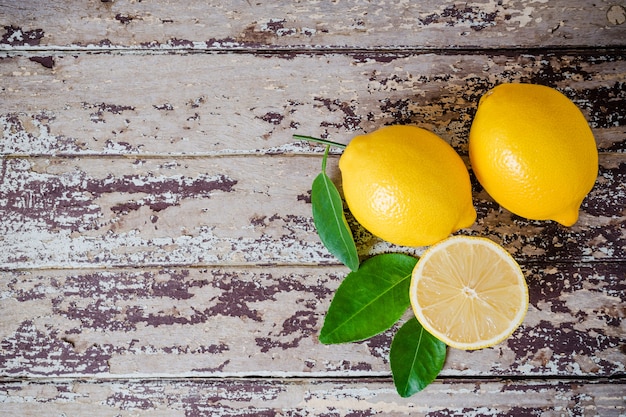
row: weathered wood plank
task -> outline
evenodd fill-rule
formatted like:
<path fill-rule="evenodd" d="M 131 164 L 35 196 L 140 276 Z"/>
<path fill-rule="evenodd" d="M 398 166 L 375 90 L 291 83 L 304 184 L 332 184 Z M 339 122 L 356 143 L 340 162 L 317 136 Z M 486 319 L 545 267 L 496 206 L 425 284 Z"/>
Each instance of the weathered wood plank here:
<path fill-rule="evenodd" d="M 464 3 L 432 0 L 386 4 L 353 0 L 327 2 L 259 1 L 83 1 L 40 2 L 29 0 L 0 3 L 0 396 L 0 414 L 25 416 L 92 415 L 96 416 L 313 415 L 517 415 L 626 416 L 626 225 L 626 58 L 626 7 L 615 2 L 486 0 Z M 521 262 L 529 284 L 531 307 L 521 328 L 497 347 L 469 353 L 451 348 L 440 379 L 412 399 L 400 399 L 393 388 L 387 359 L 393 329 L 362 343 L 323 346 L 316 339 L 330 300 L 346 272 L 319 243 L 310 215 L 310 183 L 320 168 L 319 147 L 292 141 L 293 132 L 327 137 L 346 143 L 354 135 L 394 123 L 412 123 L 436 131 L 466 157 L 468 131 L 479 97 L 494 84 L 513 80 L 554 86 L 576 101 L 593 127 L 602 156 L 597 185 L 583 204 L 579 223 L 570 229 L 547 222 L 528 222 L 500 209 L 475 181 L 478 222 L 463 233 L 484 235 L 500 242 Z M 353 223 L 362 256 L 398 249 L 419 256 L 421 248 L 407 250 L 383 244 Z M 339 183 L 335 155 L 330 162 L 332 177 Z"/>
<path fill-rule="evenodd" d="M 1 160 L 0 193 L 0 268 L 46 268 L 172 265 L 217 265 L 300 264 L 337 263 L 322 245 L 313 226 L 309 197 L 312 180 L 321 170 L 321 158 L 316 156 L 256 157 L 227 157 L 166 159 L 157 158 L 143 159 L 113 157 L 83 158 L 10 158 Z M 518 218 L 494 203 L 484 191 L 475 193 L 475 202 L 479 215 L 477 222 L 466 232 L 490 237 L 502 244 L 519 260 L 551 261 L 622 260 L 626 259 L 626 247 L 624 234 L 626 190 L 626 154 L 602 154 L 600 174 L 594 189 L 583 204 L 579 222 L 569 229 L 552 222 L 534 222 Z M 390 246 L 354 225 L 362 256 L 390 250 Z M 339 183 L 338 168 L 334 158 L 329 164 L 330 174 Z M 394 249 L 419 254 L 423 249 Z"/>
<path fill-rule="evenodd" d="M 530 381 L 524 384 L 513 381 L 467 381 L 445 380 L 437 381 L 412 398 L 402 399 L 394 393 L 391 380 L 359 379 L 355 381 L 343 380 L 229 380 L 220 380 L 75 381 L 25 382 L 13 382 L 0 385 L 0 409 L 6 415 L 48 417 L 63 415 L 118 416 L 181 416 L 190 417 L 236 415 L 241 416 L 370 416 L 449 416 L 482 417 L 499 415 L 520 416 L 620 417 L 625 415 L 624 391 L 626 387 L 624 380 L 591 383 L 584 381 Z"/>
<path fill-rule="evenodd" d="M 575 101 L 589 120 L 601 151 L 626 152 L 626 54 L 594 52 L 584 54 L 449 54 L 385 54 L 369 53 L 309 55 L 165 55 L 63 55 L 50 57 L 50 69 L 33 55 L 9 57 L 0 60 L 0 127 L 4 136 L 0 146 L 0 154 L 83 155 L 87 154 L 146 155 L 177 154 L 196 155 L 311 152 L 310 146 L 292 141 L 293 133 L 327 137 L 346 143 L 356 134 L 375 130 L 386 124 L 415 124 L 436 132 L 463 154 L 467 154 L 467 138 L 474 112 L 483 93 L 498 83 L 519 81 L 546 84 L 558 88 Z"/>
<path fill-rule="evenodd" d="M 363 342 L 325 346 L 316 339 L 329 303 L 345 272 L 335 267 L 297 267 L 227 268 L 214 267 L 205 269 L 52 270 L 0 272 L 0 377 L 138 377 L 226 377 L 230 376 L 317 377 L 389 376 L 388 352 L 394 329 Z M 513 336 L 494 348 L 471 352 L 449 349 L 442 376 L 617 376 L 626 373 L 626 268 L 624 263 L 596 263 L 577 265 L 523 266 L 530 290 L 530 308 L 524 323 Z"/>
<path fill-rule="evenodd" d="M 231 1 L 226 4 L 218 1 L 152 2 L 90 0 L 77 3 L 70 0 L 42 3 L 35 0 L 5 1 L 0 7 L 0 26 L 5 28 L 0 43 L 3 48 L 70 47 L 108 48 L 125 47 L 171 49 L 190 48 L 205 49 L 296 48 L 377 48 L 382 46 L 432 48 L 477 47 L 485 48 L 504 47 L 589 46 L 624 45 L 626 9 L 620 2 L 609 1 L 561 0 L 528 2 L 520 0 L 487 0 L 463 2 L 429 0 L 417 2 L 382 3 L 353 0 L 325 2 L 260 1 Z"/>

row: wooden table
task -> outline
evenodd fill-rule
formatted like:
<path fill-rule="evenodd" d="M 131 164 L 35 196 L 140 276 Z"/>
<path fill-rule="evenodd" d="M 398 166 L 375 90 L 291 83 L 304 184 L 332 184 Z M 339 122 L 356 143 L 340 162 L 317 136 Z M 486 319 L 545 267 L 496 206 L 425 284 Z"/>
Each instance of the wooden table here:
<path fill-rule="evenodd" d="M 6 416 L 205 416 L 216 415 L 429 416 L 626 416 L 626 4 L 619 0 L 484 1 L 230 1 L 68 1 L 0 0 L 0 414 Z M 579 105 L 593 129 L 600 154 L 600 171 L 595 187 L 583 203 L 578 223 L 573 228 L 519 218 L 502 209 L 474 182 L 477 223 L 460 233 L 486 236 L 505 246 L 521 264 L 529 285 L 531 306 L 522 327 L 509 339 L 496 347 L 472 352 L 451 349 L 440 377 L 423 391 L 405 400 L 396 395 L 387 360 L 393 330 L 361 343 L 325 346 L 316 339 L 330 300 L 347 271 L 322 247 L 311 219 L 310 184 L 321 168 L 322 146 L 294 141 L 292 134 L 320 136 L 347 144 L 354 135 L 394 123 L 419 125 L 442 135 L 467 160 L 467 135 L 480 95 L 502 82 L 531 82 L 554 86 Z M 424 248 L 395 248 L 356 228 L 361 257 L 391 251 L 420 255 Z M 329 174 L 339 184 L 336 152 L 329 160 Z"/>

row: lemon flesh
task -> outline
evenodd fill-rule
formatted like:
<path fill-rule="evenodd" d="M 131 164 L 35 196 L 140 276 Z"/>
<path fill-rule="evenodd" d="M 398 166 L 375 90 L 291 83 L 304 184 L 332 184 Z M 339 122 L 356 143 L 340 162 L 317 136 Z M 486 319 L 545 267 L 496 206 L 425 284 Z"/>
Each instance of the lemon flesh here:
<path fill-rule="evenodd" d="M 502 84 L 487 92 L 481 99 L 469 134 L 469 151 L 471 166 L 478 180 L 493 199 L 503 207 L 517 215 L 534 220 L 554 220 L 566 226 L 576 224 L 581 203 L 593 187 L 598 173 L 598 152 L 593 134 L 583 114 L 574 103 L 557 90 L 545 86 L 530 84 Z"/>
<path fill-rule="evenodd" d="M 366 229 L 376 236 L 394 244 L 408 246 L 419 246 L 430 245 L 445 238 L 455 231 L 472 225 L 477 217 L 472 203 L 471 186 L 468 171 L 463 161 L 450 145 L 432 132 L 413 126 L 396 126 L 385 127 L 371 133 L 353 138 L 344 151 L 339 162 L 342 178 L 342 186 L 347 205 L 357 221 Z"/>
<path fill-rule="evenodd" d="M 464 236 L 455 236 L 444 240 L 426 250 L 414 268 L 410 288 L 411 305 L 417 319 L 427 331 L 448 345 L 460 349 L 471 350 L 494 346 L 509 337 L 522 323 L 528 309 L 529 298 L 527 285 L 523 274 L 518 264 L 505 249 L 489 239 Z"/>

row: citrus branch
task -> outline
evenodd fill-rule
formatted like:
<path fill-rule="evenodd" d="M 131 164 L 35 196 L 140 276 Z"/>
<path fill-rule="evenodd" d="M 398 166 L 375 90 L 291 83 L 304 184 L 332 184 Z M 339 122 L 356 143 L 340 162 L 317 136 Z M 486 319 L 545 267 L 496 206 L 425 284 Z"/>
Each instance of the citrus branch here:
<path fill-rule="evenodd" d="M 346 145 L 340 143 L 314 137 L 302 135 L 293 135 L 294 139 L 312 142 L 320 143 L 328 146 L 332 146 L 344 149 L 346 148 Z"/>

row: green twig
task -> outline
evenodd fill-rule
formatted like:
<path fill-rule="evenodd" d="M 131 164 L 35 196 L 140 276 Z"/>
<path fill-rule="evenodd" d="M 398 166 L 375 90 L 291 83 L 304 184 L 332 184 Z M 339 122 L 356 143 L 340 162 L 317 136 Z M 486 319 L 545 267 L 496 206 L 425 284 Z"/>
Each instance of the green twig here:
<path fill-rule="evenodd" d="M 330 145 L 326 145 L 324 155 L 322 161 L 322 172 L 325 173 L 326 173 L 326 168 L 327 158 L 329 153 L 330 147 Z"/>
<path fill-rule="evenodd" d="M 329 146 L 340 147 L 338 148 L 345 149 L 346 145 L 340 143 L 314 137 L 302 135 L 293 135 L 294 139 L 312 142 L 320 143 Z"/>

